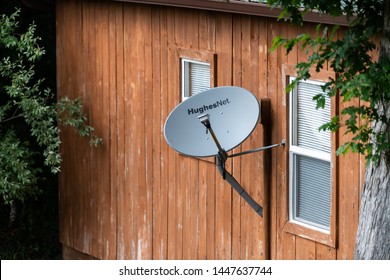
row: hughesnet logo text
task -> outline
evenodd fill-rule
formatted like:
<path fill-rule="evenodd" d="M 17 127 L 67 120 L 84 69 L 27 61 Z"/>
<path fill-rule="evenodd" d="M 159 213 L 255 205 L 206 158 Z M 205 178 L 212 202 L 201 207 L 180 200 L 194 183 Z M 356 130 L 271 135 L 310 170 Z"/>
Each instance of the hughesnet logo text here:
<path fill-rule="evenodd" d="M 202 107 L 195 108 L 191 108 L 187 109 L 188 111 L 188 115 L 197 114 L 201 114 L 209 110 L 215 109 L 219 107 L 224 106 L 232 102 L 228 99 L 230 98 L 225 98 L 227 99 L 216 101 L 215 103 L 201 106 Z"/>

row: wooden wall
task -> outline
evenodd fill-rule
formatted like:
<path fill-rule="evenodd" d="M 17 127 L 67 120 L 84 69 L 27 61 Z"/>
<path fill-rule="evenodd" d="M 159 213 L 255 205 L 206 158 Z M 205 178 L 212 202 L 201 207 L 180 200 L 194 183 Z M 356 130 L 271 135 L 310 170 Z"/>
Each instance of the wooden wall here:
<path fill-rule="evenodd" d="M 79 137 L 72 129 L 65 128 L 62 137 L 63 164 L 60 179 L 60 238 L 65 247 L 102 259 L 352 259 L 357 223 L 362 167 L 358 156 L 350 155 L 337 159 L 337 171 L 336 233 L 337 243 L 334 248 L 285 232 L 288 180 L 286 148 L 278 148 L 269 153 L 259 153 L 231 159 L 228 163 L 228 169 L 243 186 L 264 208 L 264 218 L 260 218 L 231 188 L 220 176 L 212 162 L 181 156 L 166 145 L 163 135 L 163 125 L 168 114 L 180 101 L 180 73 L 179 48 L 216 54 L 216 86 L 231 85 L 242 86 L 260 98 L 270 98 L 272 124 L 267 127 L 260 125 L 238 150 L 245 150 L 262 146 L 267 142 L 277 143 L 288 136 L 286 95 L 283 91 L 285 79 L 281 65 L 294 63 L 304 58 L 302 52 L 296 51 L 287 56 L 282 49 L 269 53 L 272 40 L 276 35 L 293 36 L 303 31 L 274 19 L 242 15 L 107 1 L 74 1 L 57 0 L 57 56 L 58 96 L 82 97 L 90 122 L 105 142 L 101 147 L 90 147 L 87 140 Z M 314 26 L 310 25 L 304 30 L 312 32 Z"/>

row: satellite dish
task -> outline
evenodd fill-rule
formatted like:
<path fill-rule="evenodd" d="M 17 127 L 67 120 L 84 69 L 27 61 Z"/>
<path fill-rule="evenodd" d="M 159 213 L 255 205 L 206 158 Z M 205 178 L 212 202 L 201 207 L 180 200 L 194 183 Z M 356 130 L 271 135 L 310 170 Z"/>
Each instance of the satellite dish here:
<path fill-rule="evenodd" d="M 166 121 L 164 129 L 164 135 L 167 142 L 173 149 L 182 154 L 195 157 L 205 157 L 217 155 L 219 151 L 210 134 L 198 117 L 206 115 L 212 124 L 214 132 L 218 137 L 221 148 L 227 152 L 239 145 L 250 135 L 258 123 L 260 112 L 260 108 L 257 98 L 251 93 L 243 88 L 227 86 L 214 88 L 204 91 L 187 99 L 180 104 L 171 112 Z"/>
<path fill-rule="evenodd" d="M 171 147 L 180 153 L 190 156 L 199 157 L 216 156 L 216 165 L 221 175 L 254 210 L 261 216 L 263 215 L 263 209 L 244 189 L 225 168 L 225 163 L 228 158 L 243 155 L 268 149 L 286 144 L 283 139 L 281 143 L 229 155 L 228 156 L 227 152 L 239 145 L 249 136 L 257 125 L 260 113 L 260 107 L 256 97 L 248 91 L 239 87 L 217 87 L 200 93 L 189 98 L 177 106 L 170 114 L 165 122 L 164 131 L 164 135 L 167 142 Z"/>

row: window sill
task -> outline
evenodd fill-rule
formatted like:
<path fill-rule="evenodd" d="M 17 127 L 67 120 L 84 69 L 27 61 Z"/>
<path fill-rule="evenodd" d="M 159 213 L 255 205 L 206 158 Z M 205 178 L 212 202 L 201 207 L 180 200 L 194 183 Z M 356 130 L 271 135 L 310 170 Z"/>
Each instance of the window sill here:
<path fill-rule="evenodd" d="M 324 230 L 311 228 L 310 226 L 305 226 L 301 224 L 292 221 L 288 221 L 283 228 L 283 231 L 306 239 L 320 243 L 333 248 L 337 248 L 337 247 L 335 235 L 331 233 L 336 231 L 335 230 L 328 232 Z"/>

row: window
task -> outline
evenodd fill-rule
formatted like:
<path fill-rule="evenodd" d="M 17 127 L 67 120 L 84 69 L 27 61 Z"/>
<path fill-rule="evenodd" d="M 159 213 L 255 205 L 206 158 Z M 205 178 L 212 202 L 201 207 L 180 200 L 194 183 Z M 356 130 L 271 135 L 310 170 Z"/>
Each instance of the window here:
<path fill-rule="evenodd" d="M 321 231 L 329 232 L 331 225 L 332 186 L 331 153 L 331 137 L 330 132 L 318 131 L 319 127 L 330 120 L 331 116 L 331 103 L 330 98 L 326 97 L 326 101 L 324 109 L 316 109 L 316 101 L 313 101 L 313 97 L 322 92 L 321 83 L 314 81 L 304 81 L 297 84 L 290 96 L 290 114 L 289 121 L 290 127 L 289 166 L 290 170 L 289 183 L 289 220 Z"/>
<path fill-rule="evenodd" d="M 316 109 L 316 102 L 312 100 L 314 96 L 323 92 L 321 86 L 328 81 L 336 78 L 334 72 L 322 69 L 319 73 L 314 69 L 310 69 L 311 80 L 301 81 L 288 95 L 286 110 L 286 127 L 288 148 L 285 152 L 286 159 L 285 163 L 287 175 L 283 183 L 285 187 L 280 195 L 280 202 L 287 211 L 282 211 L 281 218 L 283 222 L 283 232 L 314 241 L 333 248 L 337 248 L 337 209 L 338 159 L 335 152 L 338 144 L 339 133 L 319 132 L 318 128 L 338 112 L 338 96 L 326 100 L 324 109 Z M 285 93 L 286 85 L 292 82 L 296 76 L 295 65 L 282 64 L 282 89 Z"/>
<path fill-rule="evenodd" d="M 211 81 L 210 72 L 210 63 L 202 62 L 183 58 L 181 59 L 182 79 L 182 101 L 192 96 L 197 94 L 210 88 L 210 79 Z"/>
<path fill-rule="evenodd" d="M 179 48 L 177 51 L 180 64 L 180 73 L 181 91 L 180 95 L 182 101 L 192 96 L 216 86 L 217 86 L 215 73 L 216 71 L 216 61 L 217 57 L 216 53 L 204 52 L 196 50 Z"/>

